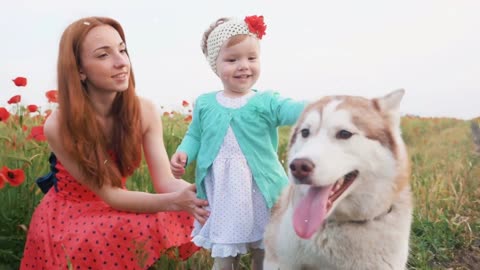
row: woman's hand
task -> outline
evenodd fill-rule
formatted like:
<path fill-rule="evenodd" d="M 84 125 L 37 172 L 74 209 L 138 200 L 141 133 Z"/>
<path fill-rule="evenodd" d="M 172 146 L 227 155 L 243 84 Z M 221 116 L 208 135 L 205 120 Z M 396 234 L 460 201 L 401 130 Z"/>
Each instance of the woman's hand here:
<path fill-rule="evenodd" d="M 208 217 L 210 213 L 203 208 L 208 205 L 208 201 L 200 199 L 196 197 L 196 186 L 193 184 L 184 189 L 180 191 L 176 192 L 177 194 L 176 198 L 173 203 L 174 203 L 174 210 L 181 210 L 186 211 L 193 215 L 198 222 L 203 225 Z"/>
<path fill-rule="evenodd" d="M 170 164 L 170 165 L 172 173 L 176 178 L 181 178 L 182 175 L 185 174 L 185 168 L 187 160 L 187 154 L 183 152 L 178 152 L 174 154 L 173 155 L 171 159 Z"/>

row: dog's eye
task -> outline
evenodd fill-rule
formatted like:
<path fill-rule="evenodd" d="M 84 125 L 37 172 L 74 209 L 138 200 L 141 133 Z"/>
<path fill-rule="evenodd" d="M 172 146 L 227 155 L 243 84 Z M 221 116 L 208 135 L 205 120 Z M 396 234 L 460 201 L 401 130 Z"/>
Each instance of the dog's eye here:
<path fill-rule="evenodd" d="M 303 138 L 307 138 L 308 137 L 310 133 L 309 129 L 304 128 L 304 129 L 301 130 L 301 134 Z"/>
<path fill-rule="evenodd" d="M 349 139 L 353 134 L 350 132 L 346 130 L 339 130 L 341 131 L 337 132 L 336 137 L 338 139 Z"/>

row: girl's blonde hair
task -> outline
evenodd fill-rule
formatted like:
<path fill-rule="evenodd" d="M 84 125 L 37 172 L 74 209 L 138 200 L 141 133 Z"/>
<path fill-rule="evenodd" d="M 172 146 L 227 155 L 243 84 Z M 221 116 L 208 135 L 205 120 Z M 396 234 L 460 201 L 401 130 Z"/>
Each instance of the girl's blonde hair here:
<path fill-rule="evenodd" d="M 223 17 L 221 18 L 220 18 L 209 26 L 209 27 L 204 33 L 202 37 L 201 46 L 202 52 L 207 58 L 208 50 L 208 46 L 207 46 L 210 33 L 218 26 L 226 22 L 231 20 L 231 18 Z M 242 35 L 238 35 L 234 36 L 227 40 L 226 46 L 229 47 L 233 46 L 237 44 L 246 39 L 247 35 L 241 34 Z"/>

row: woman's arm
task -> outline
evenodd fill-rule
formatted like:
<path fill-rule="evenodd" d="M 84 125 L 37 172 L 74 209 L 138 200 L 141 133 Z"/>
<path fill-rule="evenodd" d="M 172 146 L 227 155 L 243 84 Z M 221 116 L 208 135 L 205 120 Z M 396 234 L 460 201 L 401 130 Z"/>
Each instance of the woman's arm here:
<path fill-rule="evenodd" d="M 183 199 L 187 200 L 184 203 L 190 207 L 191 203 L 189 204 L 190 196 L 194 195 L 194 201 L 195 207 L 188 209 L 202 225 L 208 216 L 208 212 L 202 208 L 208 205 L 207 201 L 196 198 L 196 188 L 194 184 L 191 184 L 182 179 L 175 179 L 170 168 L 170 164 L 164 143 L 163 136 L 163 127 L 160 115 L 153 104 L 149 100 L 140 99 L 141 104 L 143 139 L 143 147 L 145 156 L 152 180 L 153 186 L 157 193 L 177 192 L 183 189 L 183 192 L 176 201 Z M 185 190 L 193 193 L 185 194 Z"/>
<path fill-rule="evenodd" d="M 200 207 L 206 204 L 205 202 L 196 198 L 195 189 L 194 185 L 182 184 L 178 185 L 184 189 L 179 189 L 175 192 L 164 194 L 153 194 L 144 192 L 130 191 L 120 188 L 114 187 L 107 183 L 100 187 L 88 183 L 84 180 L 84 176 L 72 157 L 65 151 L 61 143 L 58 124 L 58 111 L 54 111 L 47 120 L 44 126 L 44 132 L 51 149 L 68 172 L 79 182 L 83 185 L 89 188 L 114 209 L 133 212 L 150 213 L 162 211 L 175 211 L 184 210 L 194 214 L 195 218 L 202 218 L 205 214 Z M 168 166 L 164 169 L 169 171 Z"/>
<path fill-rule="evenodd" d="M 157 193 L 173 192 L 187 187 L 191 184 L 181 179 L 176 179 L 173 175 L 170 168 L 170 164 L 163 140 L 163 128 L 161 119 L 159 113 L 151 102 L 141 98 L 142 125 L 143 133 L 143 147 L 146 159 L 152 179 L 153 185 Z"/>

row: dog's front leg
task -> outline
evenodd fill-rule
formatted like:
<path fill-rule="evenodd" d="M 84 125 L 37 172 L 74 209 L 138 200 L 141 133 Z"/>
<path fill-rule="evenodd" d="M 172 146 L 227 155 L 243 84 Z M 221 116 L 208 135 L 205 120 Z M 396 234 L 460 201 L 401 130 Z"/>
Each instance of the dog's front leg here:
<path fill-rule="evenodd" d="M 286 265 L 280 265 L 278 262 L 270 261 L 266 259 L 264 260 L 263 269 L 266 270 L 307 270 L 311 268 L 305 268 L 300 266 Z"/>
<path fill-rule="evenodd" d="M 279 270 L 281 269 L 279 264 L 278 263 L 271 260 L 267 260 L 269 259 L 266 257 L 263 264 L 263 269 L 266 270 Z"/>

